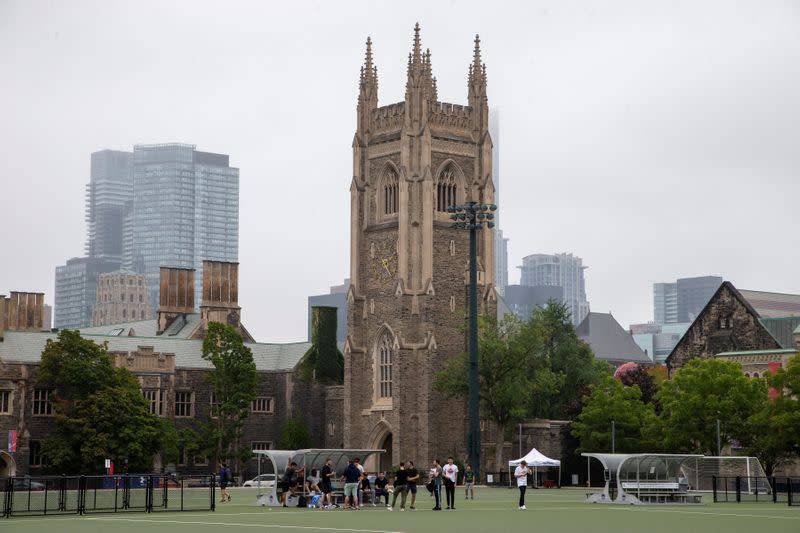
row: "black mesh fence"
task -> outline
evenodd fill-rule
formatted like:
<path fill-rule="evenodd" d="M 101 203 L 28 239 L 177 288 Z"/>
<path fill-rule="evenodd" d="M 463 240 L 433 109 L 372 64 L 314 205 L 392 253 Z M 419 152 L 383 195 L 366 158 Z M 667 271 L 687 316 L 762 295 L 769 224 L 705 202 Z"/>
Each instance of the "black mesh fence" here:
<path fill-rule="evenodd" d="M 215 480 L 213 475 L 182 477 L 170 475 L 156 475 L 152 474 L 130 475 L 93 476 L 53 476 L 0 478 L 0 510 L 3 517 L 24 516 L 44 516 L 51 515 L 132 512 L 215 510 Z"/>
<path fill-rule="evenodd" d="M 773 503 L 784 503 L 790 505 L 800 505 L 798 494 L 800 490 L 800 478 L 782 477 L 747 477 L 743 476 L 731 477 L 715 477 L 712 480 L 713 499 L 715 503 L 756 503 L 760 502 Z"/>

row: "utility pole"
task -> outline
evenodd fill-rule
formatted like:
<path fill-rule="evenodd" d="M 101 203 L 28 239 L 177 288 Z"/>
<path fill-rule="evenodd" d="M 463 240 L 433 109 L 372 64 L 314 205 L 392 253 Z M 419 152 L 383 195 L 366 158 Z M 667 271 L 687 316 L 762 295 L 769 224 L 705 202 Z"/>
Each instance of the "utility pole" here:
<path fill-rule="evenodd" d="M 615 422 L 616 421 L 612 420 L 612 453 L 615 453 Z"/>

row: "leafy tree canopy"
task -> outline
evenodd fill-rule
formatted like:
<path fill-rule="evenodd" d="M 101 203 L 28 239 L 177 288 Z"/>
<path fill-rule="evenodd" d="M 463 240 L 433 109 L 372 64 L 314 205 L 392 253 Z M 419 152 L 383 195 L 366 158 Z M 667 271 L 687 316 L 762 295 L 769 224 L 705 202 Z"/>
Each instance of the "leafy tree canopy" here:
<path fill-rule="evenodd" d="M 290 450 L 295 450 L 309 448 L 311 445 L 311 440 L 309 432 L 301 416 L 294 418 L 290 417 L 286 419 L 281 434 L 279 445 L 279 449 Z"/>

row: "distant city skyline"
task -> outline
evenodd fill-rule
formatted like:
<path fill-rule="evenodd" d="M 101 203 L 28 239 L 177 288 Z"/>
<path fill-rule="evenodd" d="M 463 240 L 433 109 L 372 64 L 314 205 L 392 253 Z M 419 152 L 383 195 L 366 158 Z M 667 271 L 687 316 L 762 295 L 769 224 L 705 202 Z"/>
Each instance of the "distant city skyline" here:
<path fill-rule="evenodd" d="M 91 153 L 102 149 L 129 150 L 137 143 L 182 141 L 231 156 L 240 170 L 240 300 L 248 330 L 258 339 L 271 342 L 304 340 L 308 295 L 321 293 L 348 275 L 349 214 L 355 105 L 366 36 L 372 35 L 383 103 L 403 101 L 410 28 L 418 21 L 425 28 L 441 99 L 464 105 L 465 53 L 479 32 L 488 69 L 488 96 L 502 117 L 502 228 L 509 241 L 509 265 L 516 266 L 531 251 L 571 250 L 592 267 L 588 281 L 592 310 L 612 313 L 621 324 L 648 321 L 653 311 L 652 283 L 712 272 L 748 290 L 800 294 L 800 249 L 790 245 L 800 194 L 800 120 L 800 24 L 794 3 L 706 1 L 655 6 L 624 0 L 608 3 L 535 1 L 504 4 L 503 17 L 484 17 L 485 3 L 457 1 L 455 9 L 433 9 L 430 3 L 410 1 L 393 17 L 365 2 L 266 4 L 233 2 L 222 13 L 215 2 L 193 1 L 189 22 L 185 4 L 159 3 L 158 16 L 136 4 L 87 0 L 76 3 L 43 3 L 8 0 L 0 4 L 0 113 L 8 127 L 0 129 L 4 207 L 0 215 L 8 261 L 0 262 L 4 290 L 43 291 L 52 303 L 54 267 L 82 254 L 87 235 L 84 198 Z"/>

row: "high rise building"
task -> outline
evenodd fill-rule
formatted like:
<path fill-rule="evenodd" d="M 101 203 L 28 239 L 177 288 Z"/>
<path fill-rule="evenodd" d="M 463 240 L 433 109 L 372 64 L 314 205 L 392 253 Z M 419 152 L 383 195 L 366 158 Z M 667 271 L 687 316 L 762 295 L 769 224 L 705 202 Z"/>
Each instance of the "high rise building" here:
<path fill-rule="evenodd" d="M 584 273 L 585 267 L 582 263 L 582 259 L 570 253 L 562 253 L 558 254 L 533 254 L 523 258 L 523 265 L 519 267 L 521 271 L 520 285 L 532 287 L 545 286 L 558 286 L 562 288 L 562 301 L 571 311 L 574 326 L 580 324 L 589 312 L 589 303 L 586 296 Z"/>
<path fill-rule="evenodd" d="M 335 307 L 337 310 L 337 341 L 342 342 L 346 341 L 347 331 L 347 306 L 346 297 L 350 279 L 345 279 L 343 285 L 331 286 L 329 294 L 314 295 L 308 297 L 308 341 L 312 341 L 312 307 Z"/>
<path fill-rule="evenodd" d="M 229 166 L 229 155 L 197 151 L 194 145 L 171 143 L 169 144 L 135 145 L 133 160 L 133 176 L 134 192 L 130 219 L 124 222 L 129 249 L 122 254 L 127 258 L 123 268 L 145 275 L 151 308 L 158 303 L 159 271 L 161 266 L 194 268 L 198 277 L 202 279 L 203 260 L 238 262 L 239 212 L 239 169 Z M 202 285 L 195 286 L 195 302 L 201 302 Z"/>
<path fill-rule="evenodd" d="M 653 287 L 654 293 L 654 320 L 656 324 L 691 323 L 697 316 L 722 283 L 722 278 L 715 276 L 703 276 L 701 277 L 682 278 L 670 283 L 655 283 Z"/>
<path fill-rule="evenodd" d="M 677 323 L 677 283 L 656 283 L 653 285 L 654 297 L 654 322 L 657 324 L 662 324 Z"/>
<path fill-rule="evenodd" d="M 111 273 L 106 273 L 99 276 L 96 292 L 96 297 L 92 317 L 92 326 L 98 326 L 145 320 L 150 319 L 152 314 L 148 300 L 148 293 L 144 275 L 123 271 L 116 271 Z"/>
<path fill-rule="evenodd" d="M 99 277 L 103 273 L 115 271 L 120 267 L 118 261 L 101 258 L 84 257 L 70 259 L 63 265 L 56 267 L 55 278 L 55 328 L 78 328 L 87 327 L 91 324 L 93 306 L 96 299 L 96 290 Z"/>
<path fill-rule="evenodd" d="M 133 154 L 129 152 L 110 150 L 103 150 L 91 154 L 90 180 L 86 187 L 86 211 L 87 239 L 85 250 L 87 257 L 107 259 L 121 264 L 123 248 L 123 224 L 126 206 L 133 198 L 132 163 Z"/>
<path fill-rule="evenodd" d="M 495 244 L 494 257 L 495 287 L 501 295 L 505 295 L 505 289 L 508 285 L 508 238 L 505 238 L 500 225 L 500 220 L 503 208 L 500 204 L 500 152 L 499 154 L 500 142 L 499 127 L 500 117 L 499 110 L 495 108 L 490 110 L 489 117 L 489 130 L 493 145 L 492 150 L 492 161 L 493 179 L 495 190 L 495 204 L 498 205 L 498 210 L 495 214 Z"/>

